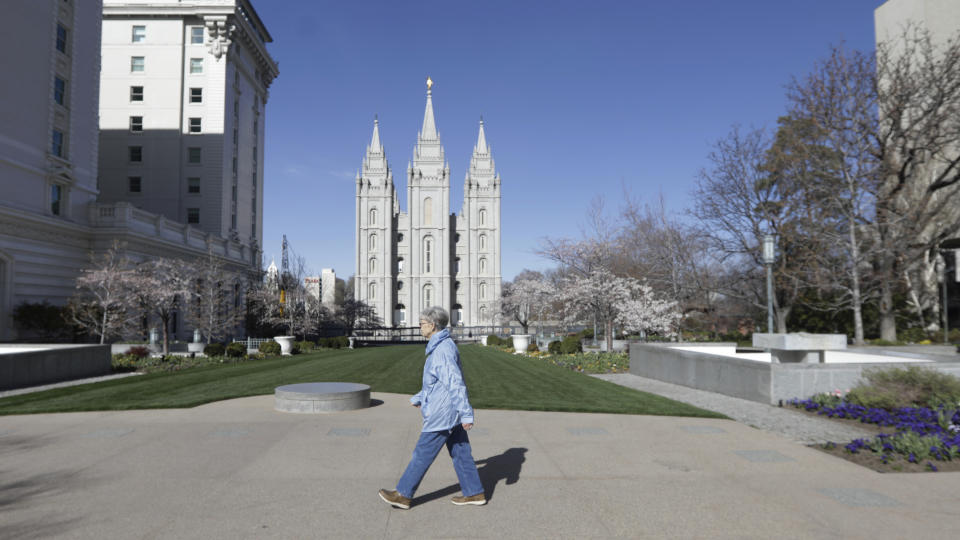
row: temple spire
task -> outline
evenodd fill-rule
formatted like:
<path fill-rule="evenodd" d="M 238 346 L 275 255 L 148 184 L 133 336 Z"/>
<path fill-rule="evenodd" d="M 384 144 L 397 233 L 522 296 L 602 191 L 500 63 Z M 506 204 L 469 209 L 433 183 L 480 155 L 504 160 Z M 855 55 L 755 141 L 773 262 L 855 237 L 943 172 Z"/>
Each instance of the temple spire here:
<path fill-rule="evenodd" d="M 376 152 L 381 150 L 382 146 L 380 141 L 380 137 L 378 123 L 378 119 L 376 115 L 374 125 L 372 137 L 370 145 L 370 150 Z"/>
<path fill-rule="evenodd" d="M 433 81 L 428 76 L 427 81 L 427 88 L 428 86 L 426 105 L 423 124 L 421 132 L 421 138 L 425 140 L 437 140 L 437 133 L 432 102 L 432 89 Z"/>
<path fill-rule="evenodd" d="M 484 123 L 481 115 L 479 126 L 479 130 L 478 141 L 475 149 L 476 153 L 483 154 L 488 153 L 488 148 L 485 136 L 484 127 Z"/>

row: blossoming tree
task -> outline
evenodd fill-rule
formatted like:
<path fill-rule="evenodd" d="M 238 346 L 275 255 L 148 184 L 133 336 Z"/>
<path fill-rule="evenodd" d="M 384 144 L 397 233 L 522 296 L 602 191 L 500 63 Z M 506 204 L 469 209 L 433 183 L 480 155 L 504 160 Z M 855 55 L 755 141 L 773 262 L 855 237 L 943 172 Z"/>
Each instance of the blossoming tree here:
<path fill-rule="evenodd" d="M 614 324 L 635 332 L 653 332 L 672 333 L 680 315 L 676 302 L 658 299 L 650 287 L 633 278 L 617 276 L 608 270 L 598 267 L 585 274 L 570 278 L 566 281 L 562 295 L 568 306 L 582 321 L 595 316 L 605 329 L 607 351 L 612 350 Z"/>
<path fill-rule="evenodd" d="M 77 292 L 68 305 L 67 314 L 71 321 L 99 338 L 99 343 L 104 344 L 107 337 L 123 335 L 124 331 L 133 327 L 139 316 L 136 310 L 128 310 L 128 300 L 131 295 L 132 271 L 128 260 L 122 251 L 122 247 L 116 240 L 111 247 L 100 256 L 91 255 L 91 267 L 83 270 L 76 282 Z"/>
<path fill-rule="evenodd" d="M 504 283 L 501 296 L 501 312 L 507 319 L 516 321 L 523 329 L 523 334 L 527 334 L 531 318 L 535 315 L 541 317 L 545 309 L 549 308 L 552 290 L 539 272 L 524 270 L 517 275 L 513 282 Z"/>

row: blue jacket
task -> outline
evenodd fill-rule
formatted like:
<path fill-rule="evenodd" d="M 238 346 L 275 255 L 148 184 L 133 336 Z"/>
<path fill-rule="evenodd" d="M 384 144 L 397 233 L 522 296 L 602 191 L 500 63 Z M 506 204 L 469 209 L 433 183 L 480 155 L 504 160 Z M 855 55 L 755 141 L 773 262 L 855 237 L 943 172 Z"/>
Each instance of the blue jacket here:
<path fill-rule="evenodd" d="M 447 430 L 464 423 L 474 424 L 474 413 L 469 401 L 466 387 L 462 374 L 462 368 L 457 347 L 448 330 L 444 329 L 431 336 L 426 348 L 427 357 L 424 367 L 421 391 L 409 399 L 412 404 L 419 405 L 423 421 L 422 432 L 431 432 Z"/>

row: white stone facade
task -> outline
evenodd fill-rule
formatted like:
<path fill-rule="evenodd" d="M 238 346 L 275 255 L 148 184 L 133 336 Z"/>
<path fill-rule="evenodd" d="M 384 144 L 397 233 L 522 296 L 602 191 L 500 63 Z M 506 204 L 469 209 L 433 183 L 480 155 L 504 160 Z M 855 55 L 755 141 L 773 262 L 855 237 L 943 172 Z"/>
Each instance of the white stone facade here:
<path fill-rule="evenodd" d="M 265 48 L 272 38 L 247 0 L 104 0 L 100 117 L 100 201 L 107 202 L 127 201 L 137 207 L 216 235 L 228 237 L 258 254 L 262 245 L 265 108 L 270 84 L 278 74 L 277 65 Z"/>
<path fill-rule="evenodd" d="M 127 255 L 135 261 L 161 256 L 194 259 L 205 257 L 208 251 L 222 258 L 228 267 L 240 276 L 259 270 L 258 245 L 217 229 L 185 224 L 179 215 L 166 216 L 137 207 L 166 204 L 160 192 L 157 203 L 150 202 L 153 192 L 142 193 L 140 199 L 107 195 L 98 163 L 115 163 L 112 146 L 100 147 L 98 109 L 111 111 L 111 106 L 97 107 L 117 96 L 100 94 L 102 7 L 101 1 L 22 0 L 0 20 L 0 47 L 11 53 L 4 56 L 10 83 L 0 86 L 0 293 L 0 341 L 19 338 L 11 316 L 16 305 L 46 301 L 59 306 L 75 293 L 75 281 L 80 269 L 88 266 L 90 253 L 102 252 L 116 240 L 125 244 Z M 152 76 L 149 84 L 158 84 L 155 99 L 164 100 L 172 87 Z M 180 323 L 172 339 L 187 339 L 192 330 Z M 237 14 L 235 3 L 213 2 L 226 11 Z M 158 1 L 129 3 L 164 10 Z M 171 6 L 183 6 L 187 2 L 165 2 Z"/>
<path fill-rule="evenodd" d="M 355 297 L 374 307 L 386 326 L 416 327 L 419 313 L 428 306 L 440 305 L 450 312 L 452 326 L 474 326 L 494 324 L 497 315 L 501 288 L 500 231 L 500 176 L 496 173 L 481 119 L 478 138 L 464 183 L 465 198 L 460 214 L 450 213 L 450 170 L 436 125 L 429 86 L 423 123 L 407 172 L 407 211 L 400 210 L 392 173 L 380 140 L 379 125 L 375 120 L 372 139 L 356 181 L 356 262 Z"/>

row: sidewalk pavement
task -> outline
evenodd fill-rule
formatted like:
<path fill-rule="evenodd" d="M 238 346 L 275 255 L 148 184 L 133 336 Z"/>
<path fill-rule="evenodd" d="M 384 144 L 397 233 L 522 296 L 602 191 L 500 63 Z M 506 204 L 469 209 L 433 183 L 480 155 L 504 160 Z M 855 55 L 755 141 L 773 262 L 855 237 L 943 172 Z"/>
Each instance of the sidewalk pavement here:
<path fill-rule="evenodd" d="M 0 417 L 0 538 L 498 538 L 950 538 L 960 529 L 958 473 L 880 474 L 772 434 L 729 420 L 601 414 L 480 410 L 470 437 L 489 501 L 486 506 L 454 507 L 448 499 L 459 492 L 449 456 L 439 455 L 407 511 L 390 508 L 377 497 L 378 488 L 393 488 L 409 458 L 420 428 L 419 414 L 402 395 L 374 393 L 375 407 L 325 415 L 298 415 L 273 411 L 273 395 L 218 402 L 190 409 L 56 414 Z"/>

